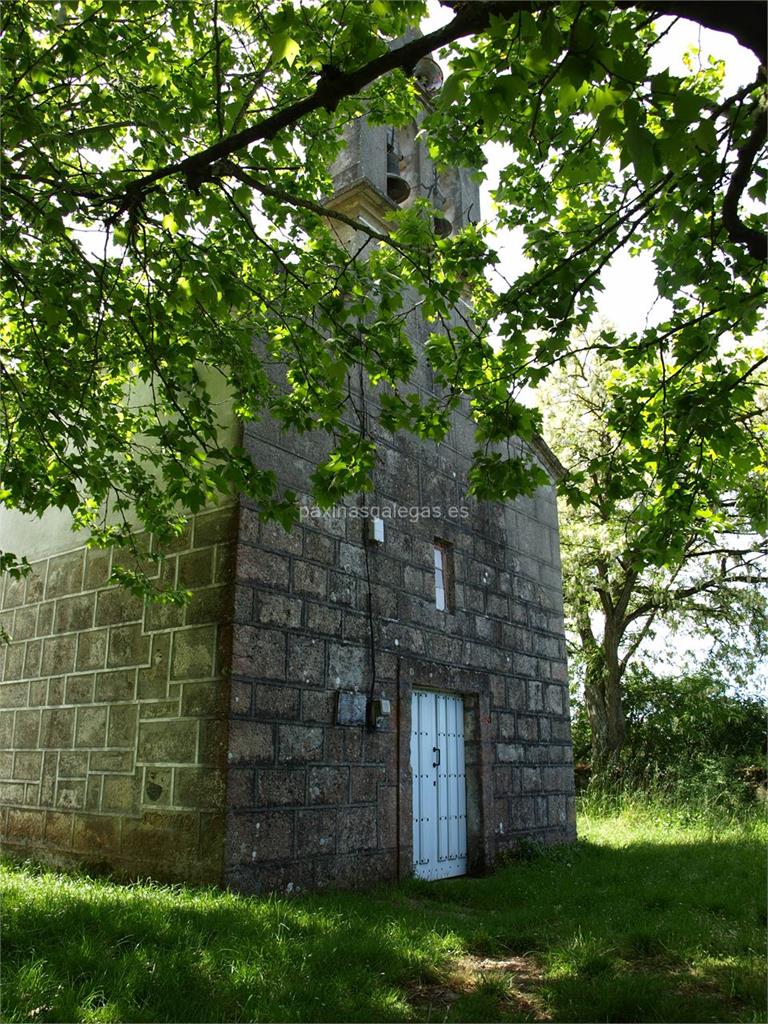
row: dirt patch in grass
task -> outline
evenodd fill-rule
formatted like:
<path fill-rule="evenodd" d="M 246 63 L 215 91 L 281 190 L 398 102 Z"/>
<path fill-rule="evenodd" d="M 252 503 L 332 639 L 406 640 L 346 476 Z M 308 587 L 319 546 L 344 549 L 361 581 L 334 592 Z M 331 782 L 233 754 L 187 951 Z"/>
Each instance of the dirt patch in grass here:
<path fill-rule="evenodd" d="M 539 993 L 544 974 L 541 964 L 531 956 L 490 957 L 467 954 L 451 964 L 447 972 L 441 977 L 408 986 L 409 1001 L 425 1014 L 426 1019 L 462 1019 L 461 1008 L 469 1002 L 496 1002 L 501 1015 L 508 1016 L 513 1009 L 515 1018 L 536 1021 L 552 1020 Z"/>

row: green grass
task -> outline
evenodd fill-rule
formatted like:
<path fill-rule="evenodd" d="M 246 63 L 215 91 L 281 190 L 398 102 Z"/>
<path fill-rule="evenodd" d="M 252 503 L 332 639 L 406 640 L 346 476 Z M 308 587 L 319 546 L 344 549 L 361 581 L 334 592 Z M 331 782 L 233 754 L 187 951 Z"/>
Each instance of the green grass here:
<path fill-rule="evenodd" d="M 764 851 L 768 828 L 754 813 L 731 818 L 627 803 L 582 808 L 578 845 L 544 853 L 533 850 L 488 878 L 405 884 L 365 894 L 331 894 L 290 899 L 240 897 L 217 891 L 143 884 L 126 885 L 7 865 L 0 870 L 3 898 L 2 967 L 2 1021 L 487 1021 L 512 1020 L 601 1021 L 762 1021 L 766 1020 Z"/>

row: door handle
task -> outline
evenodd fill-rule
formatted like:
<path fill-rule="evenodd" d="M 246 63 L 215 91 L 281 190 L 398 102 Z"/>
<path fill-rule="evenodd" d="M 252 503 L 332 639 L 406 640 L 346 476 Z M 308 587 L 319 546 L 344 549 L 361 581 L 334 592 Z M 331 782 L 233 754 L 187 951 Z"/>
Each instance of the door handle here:
<path fill-rule="evenodd" d="M 441 759 L 440 750 L 437 746 L 433 748 L 433 753 L 435 753 L 437 757 L 436 761 L 433 762 L 433 767 L 439 767 L 441 763 Z"/>

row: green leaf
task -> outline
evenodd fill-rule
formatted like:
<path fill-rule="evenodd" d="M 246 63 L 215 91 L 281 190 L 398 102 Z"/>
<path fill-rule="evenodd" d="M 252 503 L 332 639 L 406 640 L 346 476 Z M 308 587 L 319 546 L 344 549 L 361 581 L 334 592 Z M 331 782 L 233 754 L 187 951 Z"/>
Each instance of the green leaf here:
<path fill-rule="evenodd" d="M 299 43 L 286 32 L 281 32 L 271 38 L 270 45 L 272 60 L 276 63 L 284 61 L 290 66 L 292 66 L 301 49 Z"/>

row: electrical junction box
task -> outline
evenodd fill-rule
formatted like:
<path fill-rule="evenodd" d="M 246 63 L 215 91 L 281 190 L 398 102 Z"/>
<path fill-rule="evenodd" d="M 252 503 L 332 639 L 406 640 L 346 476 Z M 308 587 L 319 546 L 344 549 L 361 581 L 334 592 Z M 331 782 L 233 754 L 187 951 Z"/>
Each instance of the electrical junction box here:
<path fill-rule="evenodd" d="M 384 544 L 384 520 L 378 517 L 374 517 L 369 520 L 369 531 L 368 535 L 371 542 L 377 544 Z"/>
<path fill-rule="evenodd" d="M 376 720 L 387 717 L 391 714 L 391 702 L 388 698 L 373 699 L 373 710 L 372 717 Z"/>

